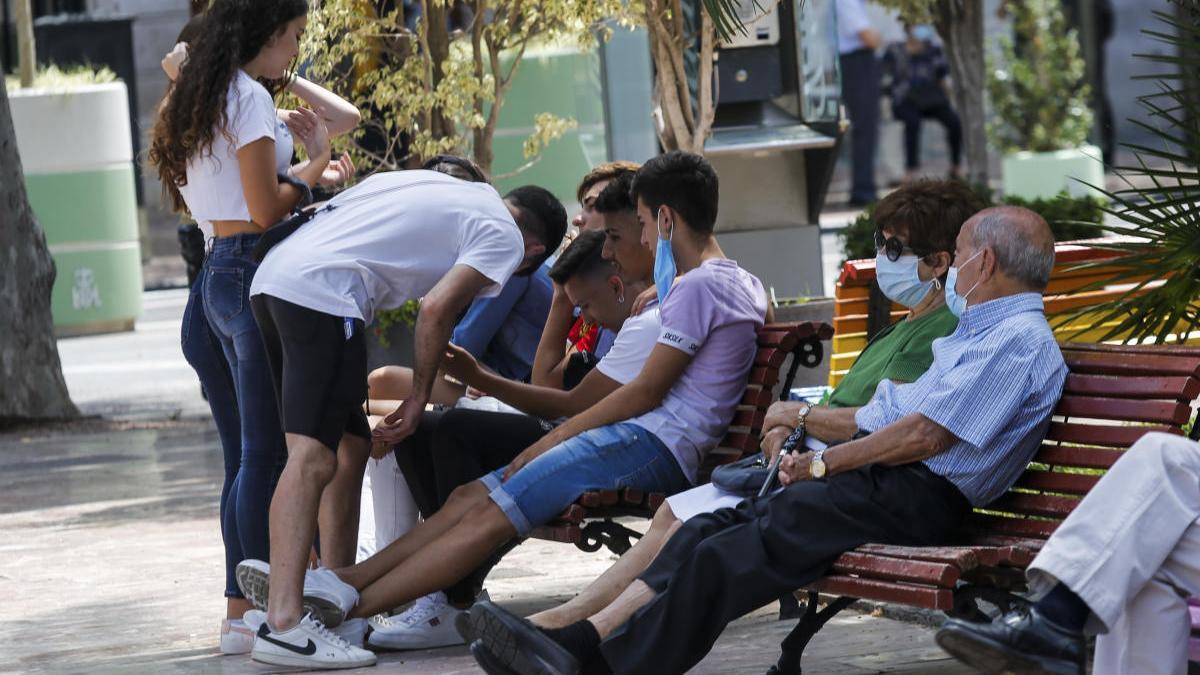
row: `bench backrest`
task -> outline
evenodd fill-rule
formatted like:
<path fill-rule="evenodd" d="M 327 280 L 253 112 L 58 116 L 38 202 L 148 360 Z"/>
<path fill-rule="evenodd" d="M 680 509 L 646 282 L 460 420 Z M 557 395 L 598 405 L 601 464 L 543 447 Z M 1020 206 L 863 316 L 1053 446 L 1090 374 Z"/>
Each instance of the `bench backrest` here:
<path fill-rule="evenodd" d="M 820 363 L 824 351 L 821 341 L 831 339 L 834 330 L 828 324 L 813 322 L 769 324 L 759 331 L 757 338 L 757 352 L 748 377 L 746 390 L 725 436 L 715 449 L 706 456 L 700 469 L 699 481 L 706 483 L 713 468 L 759 451 L 759 438 L 767 409 L 777 398 L 775 391 L 782 382 L 784 395 L 790 390 L 797 366 L 814 367 Z M 787 373 L 781 372 L 790 355 L 793 360 Z"/>
<path fill-rule="evenodd" d="M 1082 290 L 1098 284 L 1103 284 L 1125 268 L 1116 260 L 1124 253 L 1108 249 L 1098 248 L 1086 241 L 1057 243 L 1055 264 L 1048 287 L 1044 293 L 1046 311 L 1060 340 L 1087 341 L 1100 339 L 1112 325 L 1100 321 L 1097 313 L 1088 313 L 1065 322 L 1054 316 L 1118 299 L 1129 290 L 1134 279 L 1124 280 L 1119 284 L 1109 283 L 1100 288 Z M 867 343 L 867 319 L 870 287 L 875 278 L 874 259 L 849 261 L 844 264 L 835 292 L 834 327 L 835 331 L 830 358 L 830 386 L 836 386 Z M 891 310 L 894 321 L 900 319 L 907 309 L 893 302 Z M 1137 293 L 1143 293 L 1163 282 L 1157 281 L 1149 284 Z"/>
<path fill-rule="evenodd" d="M 1061 347 L 1069 372 L 1062 396 L 1045 439 L 1033 462 L 1007 494 L 971 517 L 968 529 L 974 536 L 1046 539 L 1122 453 L 1144 434 L 1153 431 L 1181 434 L 1192 413 L 1191 405 L 1200 393 L 1200 347 L 1124 346 L 1066 343 Z"/>

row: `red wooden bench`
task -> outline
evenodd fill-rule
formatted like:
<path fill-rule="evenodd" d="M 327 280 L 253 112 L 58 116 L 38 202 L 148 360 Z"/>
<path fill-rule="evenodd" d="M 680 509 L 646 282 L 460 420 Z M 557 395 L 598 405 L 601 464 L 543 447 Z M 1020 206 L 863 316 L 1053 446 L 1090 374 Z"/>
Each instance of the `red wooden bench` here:
<path fill-rule="evenodd" d="M 983 608 L 989 605 L 1004 611 L 1027 601 L 1018 594 L 1026 590 L 1024 572 L 1048 537 L 1121 454 L 1146 432 L 1157 431 L 1179 434 L 1192 415 L 1191 405 L 1200 393 L 1200 347 L 1145 347 L 1066 343 L 1061 348 L 1070 372 L 1046 438 L 1027 470 L 1007 494 L 972 515 L 958 540 L 939 547 L 917 547 L 866 545 L 842 555 L 824 578 L 796 594 L 807 598 L 804 615 L 782 644 L 782 656 L 770 672 L 782 675 L 801 673 L 800 660 L 805 646 L 829 619 L 859 598 L 939 610 L 966 620 L 990 620 Z M 818 612 L 818 593 L 837 597 Z"/>
<path fill-rule="evenodd" d="M 699 480 L 705 483 L 713 468 L 758 451 L 758 438 L 767 408 L 776 400 L 774 394 L 783 366 L 791 355 L 790 366 L 783 380 L 779 400 L 787 398 L 799 366 L 812 368 L 820 364 L 824 353 L 823 341 L 832 338 L 833 330 L 828 324 L 813 322 L 769 324 L 758 333 L 758 348 L 745 393 L 727 433 L 719 446 L 707 455 L 701 468 Z M 585 551 L 594 552 L 605 546 L 618 556 L 624 554 L 641 534 L 617 522 L 613 518 L 630 516 L 651 518 L 667 495 L 628 489 L 587 492 L 553 521 L 534 530 L 532 537 L 573 544 Z"/>

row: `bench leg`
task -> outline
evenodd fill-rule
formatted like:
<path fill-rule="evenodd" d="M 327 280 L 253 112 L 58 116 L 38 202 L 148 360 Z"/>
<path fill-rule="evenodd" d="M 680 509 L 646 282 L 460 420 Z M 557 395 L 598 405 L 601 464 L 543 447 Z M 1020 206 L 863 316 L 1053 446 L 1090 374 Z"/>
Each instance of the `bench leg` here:
<path fill-rule="evenodd" d="M 781 654 L 777 663 L 769 669 L 767 675 L 798 675 L 802 674 L 801 659 L 804 650 L 810 641 L 824 625 L 838 613 L 858 600 L 856 598 L 843 596 L 835 599 L 824 609 L 817 611 L 818 593 L 808 591 L 808 598 L 803 616 L 797 625 L 781 643 Z"/>
<path fill-rule="evenodd" d="M 952 609 L 945 612 L 951 617 L 973 622 L 982 623 L 991 622 L 994 616 L 1006 614 L 1020 607 L 1030 605 L 1028 599 L 1003 589 L 971 584 L 964 584 L 955 590 Z M 985 611 L 986 604 L 995 607 L 991 612 Z"/>
<path fill-rule="evenodd" d="M 780 607 L 779 614 L 779 621 L 802 618 L 804 609 L 800 605 L 794 593 L 787 593 L 779 598 Z"/>
<path fill-rule="evenodd" d="M 601 521 L 591 521 L 582 528 L 580 541 L 576 543 L 577 548 L 590 553 L 598 551 L 602 547 L 606 547 L 617 556 L 621 556 L 631 548 L 634 540 L 641 538 L 642 534 L 607 518 Z"/>

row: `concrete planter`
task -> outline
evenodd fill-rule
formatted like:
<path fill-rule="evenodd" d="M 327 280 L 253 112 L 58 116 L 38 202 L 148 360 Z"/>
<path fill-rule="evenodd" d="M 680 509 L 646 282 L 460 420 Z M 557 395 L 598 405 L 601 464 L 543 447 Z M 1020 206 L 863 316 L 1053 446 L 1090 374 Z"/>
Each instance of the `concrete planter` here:
<path fill-rule="evenodd" d="M 1004 156 L 1002 167 L 1004 191 L 1006 195 L 1013 195 L 1028 199 L 1052 198 L 1064 189 L 1073 197 L 1091 196 L 1102 197 L 1101 193 L 1087 185 L 1104 186 L 1104 168 L 1101 151 L 1093 145 L 1085 145 L 1078 148 L 1045 153 L 1019 152 Z"/>
<path fill-rule="evenodd" d="M 131 330 L 141 310 L 143 284 L 128 107 L 125 84 L 118 82 L 83 86 L 66 90 L 19 90 L 8 92 L 30 205 L 44 230 L 49 248 L 58 269 L 52 295 L 52 310 L 57 336 Z"/>
<path fill-rule="evenodd" d="M 380 341 L 374 325 L 368 327 L 367 342 L 367 348 L 368 370 L 372 371 L 377 368 L 389 365 L 412 367 L 413 363 L 415 342 L 413 328 L 405 324 L 397 324 L 390 327 L 385 333 L 389 344 L 385 347 Z"/>

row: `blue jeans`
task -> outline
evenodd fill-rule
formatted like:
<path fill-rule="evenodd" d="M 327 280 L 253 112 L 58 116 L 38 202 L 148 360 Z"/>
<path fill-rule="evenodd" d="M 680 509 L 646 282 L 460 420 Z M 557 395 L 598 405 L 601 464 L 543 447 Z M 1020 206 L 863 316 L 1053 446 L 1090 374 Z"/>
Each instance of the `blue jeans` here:
<path fill-rule="evenodd" d="M 657 437 L 636 424 L 622 422 L 586 431 L 556 446 L 520 469 L 507 482 L 501 482 L 506 466 L 484 476 L 479 480 L 490 490 L 490 497 L 501 509 L 523 538 L 534 528 L 553 519 L 585 492 L 592 490 L 634 488 L 649 492 L 675 493 L 691 486 L 672 454 Z"/>
<path fill-rule="evenodd" d="M 234 386 L 237 418 L 239 422 L 237 440 L 231 444 L 223 442 L 226 474 L 222 503 L 222 533 L 226 549 L 227 597 L 241 597 L 234 575 L 235 566 L 246 558 L 269 560 L 269 508 L 274 488 L 287 456 L 273 384 L 263 343 L 249 304 L 249 290 L 257 265 L 251 255 L 259 236 L 244 234 L 217 239 L 205 264 L 202 282 L 202 304 L 208 325 L 219 346 Z"/>

